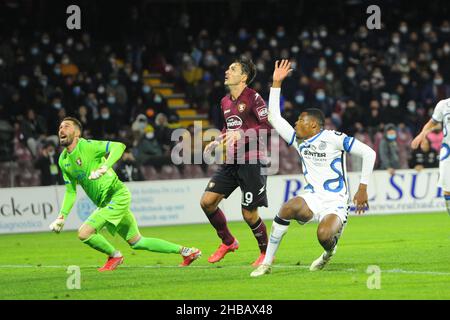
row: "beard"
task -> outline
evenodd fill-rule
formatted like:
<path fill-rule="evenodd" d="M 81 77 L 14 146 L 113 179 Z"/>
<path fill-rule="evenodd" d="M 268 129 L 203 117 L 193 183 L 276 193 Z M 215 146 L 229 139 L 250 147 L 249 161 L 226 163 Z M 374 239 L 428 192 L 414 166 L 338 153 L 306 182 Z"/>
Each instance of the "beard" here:
<path fill-rule="evenodd" d="M 59 141 L 61 146 L 66 147 L 72 144 L 73 140 L 73 137 L 66 137 L 65 139 L 61 139 L 60 137 Z"/>

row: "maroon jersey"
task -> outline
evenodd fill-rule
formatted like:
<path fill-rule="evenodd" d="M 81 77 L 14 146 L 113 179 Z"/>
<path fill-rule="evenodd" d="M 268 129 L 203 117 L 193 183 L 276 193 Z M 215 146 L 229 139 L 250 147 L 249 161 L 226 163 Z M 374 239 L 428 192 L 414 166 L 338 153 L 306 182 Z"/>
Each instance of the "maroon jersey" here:
<path fill-rule="evenodd" d="M 265 102 L 259 94 L 253 89 L 246 87 L 235 101 L 233 101 L 230 94 L 226 95 L 221 101 L 221 107 L 224 117 L 225 123 L 222 132 L 229 130 L 242 130 L 244 134 L 250 129 L 256 131 L 256 150 L 255 143 L 251 143 L 253 135 L 249 131 L 244 144 L 239 147 L 245 147 L 245 152 L 240 150 L 239 154 L 237 148 L 239 144 L 236 144 L 234 148 L 235 157 L 241 155 L 245 155 L 245 160 L 257 159 L 262 160 L 266 158 L 265 146 L 262 138 L 264 134 L 269 138 L 271 126 L 268 122 L 268 109 Z M 261 133 L 260 129 L 265 129 Z"/>

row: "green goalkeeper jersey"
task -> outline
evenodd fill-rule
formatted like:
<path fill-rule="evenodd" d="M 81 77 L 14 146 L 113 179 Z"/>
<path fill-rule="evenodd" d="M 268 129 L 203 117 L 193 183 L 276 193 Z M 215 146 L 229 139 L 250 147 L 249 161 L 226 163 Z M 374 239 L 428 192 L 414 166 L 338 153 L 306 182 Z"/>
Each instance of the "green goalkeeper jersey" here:
<path fill-rule="evenodd" d="M 76 199 L 76 185 L 79 184 L 96 206 L 101 207 L 105 206 L 112 194 L 118 187 L 122 186 L 122 182 L 118 178 L 112 167 L 115 162 L 120 159 L 125 148 L 124 144 L 118 142 L 91 140 L 80 138 L 74 150 L 69 153 L 65 148 L 59 158 L 59 163 L 66 187 L 66 191 L 60 213 L 67 217 Z M 88 178 L 91 172 L 96 170 L 105 165 L 108 169 L 106 173 L 98 179 L 92 181 Z"/>

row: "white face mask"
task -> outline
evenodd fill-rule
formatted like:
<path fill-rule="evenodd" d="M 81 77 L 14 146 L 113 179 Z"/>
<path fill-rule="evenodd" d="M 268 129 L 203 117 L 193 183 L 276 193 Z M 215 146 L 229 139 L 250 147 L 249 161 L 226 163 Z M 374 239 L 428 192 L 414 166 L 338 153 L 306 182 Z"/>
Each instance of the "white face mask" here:
<path fill-rule="evenodd" d="M 153 132 L 149 132 L 145 134 L 146 138 L 149 139 L 153 139 L 154 137 L 154 133 Z"/>
<path fill-rule="evenodd" d="M 399 105 L 399 101 L 397 99 L 394 99 L 390 100 L 390 106 L 393 108 L 397 108 Z"/>
<path fill-rule="evenodd" d="M 415 104 L 408 104 L 407 108 L 409 112 L 414 113 L 416 111 L 416 107 Z"/>

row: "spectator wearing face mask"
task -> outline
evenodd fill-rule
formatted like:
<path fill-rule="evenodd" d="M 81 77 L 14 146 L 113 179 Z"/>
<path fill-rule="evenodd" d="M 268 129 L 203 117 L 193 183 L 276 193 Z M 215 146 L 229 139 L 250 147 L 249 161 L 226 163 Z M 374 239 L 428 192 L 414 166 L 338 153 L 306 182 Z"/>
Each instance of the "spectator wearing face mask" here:
<path fill-rule="evenodd" d="M 380 142 L 379 148 L 378 152 L 380 161 L 380 169 L 386 169 L 391 175 L 395 174 L 395 170 L 400 168 L 399 150 L 397 142 L 397 132 L 395 124 L 386 124 L 384 131 L 384 135 Z"/>
<path fill-rule="evenodd" d="M 20 127 L 21 132 L 23 136 L 24 141 L 34 157 L 37 157 L 38 147 L 40 142 L 44 140 L 47 134 L 47 127 L 45 118 L 39 115 L 37 115 L 33 109 L 28 109 L 25 117 L 22 121 Z"/>
<path fill-rule="evenodd" d="M 57 134 L 57 131 L 59 127 L 59 113 L 64 107 L 62 101 L 61 96 L 58 92 L 53 98 L 51 101 L 51 104 L 47 108 L 45 117 L 47 121 L 48 130 L 49 134 Z"/>
<path fill-rule="evenodd" d="M 157 140 L 155 134 L 153 126 L 147 125 L 144 130 L 144 134 L 135 144 L 133 152 L 136 157 L 136 159 L 140 165 L 150 165 L 154 166 L 157 170 L 161 169 L 162 165 L 170 163 L 170 156 L 164 156 L 162 149 Z"/>
<path fill-rule="evenodd" d="M 424 88 L 422 94 L 422 101 L 426 104 L 431 104 L 441 100 L 446 99 L 450 96 L 450 89 L 449 85 L 445 83 L 443 77 L 441 73 L 437 71 L 431 79 L 431 81 Z M 434 63 L 437 65 L 437 62 Z"/>
<path fill-rule="evenodd" d="M 155 136 L 158 142 L 162 148 L 164 152 L 164 153 L 168 153 L 173 145 L 173 141 L 171 139 L 171 135 L 173 130 L 167 125 L 169 125 L 168 120 L 166 115 L 162 113 L 159 113 L 155 118 Z"/>
<path fill-rule="evenodd" d="M 93 134 L 94 138 L 99 140 L 112 139 L 116 137 L 118 130 L 118 125 L 115 120 L 111 113 L 107 105 L 102 105 L 100 109 L 100 116 L 95 122 L 93 128 Z"/>
<path fill-rule="evenodd" d="M 58 163 L 59 154 L 57 154 L 55 146 L 52 142 L 47 142 L 44 146 L 42 150 L 42 154 L 35 163 L 35 168 L 40 171 L 41 183 L 42 186 L 57 185 L 62 185 L 64 184 Z"/>
<path fill-rule="evenodd" d="M 121 160 L 118 164 L 116 170 L 115 170 L 117 174 L 119 179 L 124 182 L 143 181 L 144 177 L 141 170 L 139 165 L 130 149 L 128 147 L 124 152 Z"/>
<path fill-rule="evenodd" d="M 92 135 L 93 123 L 92 115 L 90 111 L 85 105 L 82 105 L 78 107 L 77 114 L 77 119 L 81 122 L 83 129 L 83 136 L 85 137 L 89 137 Z"/>
<path fill-rule="evenodd" d="M 110 79 L 108 84 L 106 87 L 106 94 L 108 97 L 112 95 L 116 98 L 116 103 L 122 108 L 127 105 L 128 101 L 128 98 L 127 91 L 124 85 L 119 82 L 119 78 L 116 74 L 112 74 L 111 76 L 110 74 Z"/>

